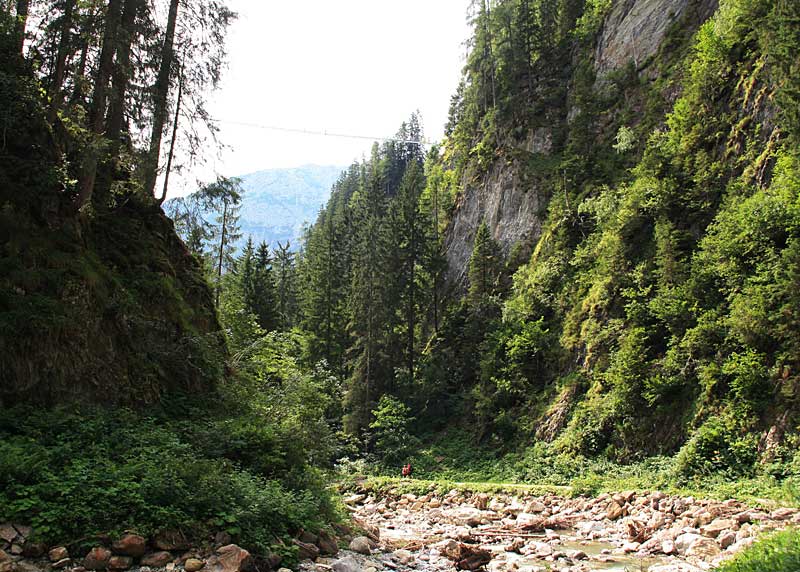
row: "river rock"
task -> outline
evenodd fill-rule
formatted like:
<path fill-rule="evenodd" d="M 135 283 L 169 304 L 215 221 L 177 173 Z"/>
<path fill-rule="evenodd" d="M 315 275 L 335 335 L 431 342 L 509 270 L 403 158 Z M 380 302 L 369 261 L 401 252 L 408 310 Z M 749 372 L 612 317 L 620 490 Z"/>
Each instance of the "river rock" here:
<path fill-rule="evenodd" d="M 688 563 L 679 562 L 681 563 L 673 563 L 662 565 L 651 566 L 648 570 L 650 572 L 702 572 L 701 569 Z"/>
<path fill-rule="evenodd" d="M 539 513 L 543 512 L 547 510 L 547 506 L 542 502 L 537 500 L 533 500 L 526 505 L 524 513 Z"/>
<path fill-rule="evenodd" d="M 129 556 L 121 556 L 115 555 L 110 558 L 108 564 L 108 570 L 126 570 L 132 567 L 133 563 L 133 558 Z"/>
<path fill-rule="evenodd" d="M 0 538 L 8 543 L 12 543 L 16 538 L 18 534 L 15 528 L 9 523 L 0 524 Z"/>
<path fill-rule="evenodd" d="M 447 539 L 433 545 L 433 547 L 446 557 L 452 560 L 456 560 L 460 559 L 460 544 L 452 539 Z"/>
<path fill-rule="evenodd" d="M 146 550 L 146 539 L 139 535 L 131 533 L 126 533 L 112 544 L 112 549 L 116 554 L 138 558 L 142 557 Z"/>
<path fill-rule="evenodd" d="M 534 550 L 536 555 L 541 557 L 545 557 L 553 555 L 553 549 L 551 545 L 545 542 L 534 542 L 529 546 Z"/>
<path fill-rule="evenodd" d="M 11 558 L 4 550 L 0 549 L 0 572 L 14 572 L 15 563 Z"/>
<path fill-rule="evenodd" d="M 673 540 L 667 539 L 661 543 L 661 552 L 667 555 L 671 555 L 675 553 L 677 549 Z"/>
<path fill-rule="evenodd" d="M 412 552 L 408 550 L 402 549 L 394 551 L 392 555 L 395 560 L 401 564 L 407 566 L 413 562 L 414 562 L 415 558 Z"/>
<path fill-rule="evenodd" d="M 294 539 L 293 543 L 298 549 L 298 560 L 310 560 L 314 561 L 318 558 L 320 553 L 320 549 L 316 545 L 298 540 Z"/>
<path fill-rule="evenodd" d="M 732 545 L 736 542 L 736 533 L 730 530 L 722 531 L 717 538 L 717 541 L 721 548 L 725 549 Z"/>
<path fill-rule="evenodd" d="M 609 506 L 605 515 L 608 520 L 616 520 L 624 515 L 624 509 L 617 501 L 612 501 Z"/>
<path fill-rule="evenodd" d="M 639 550 L 639 547 L 642 545 L 638 542 L 627 542 L 623 544 L 622 549 L 624 553 L 633 553 Z"/>
<path fill-rule="evenodd" d="M 572 550 L 567 552 L 568 557 L 573 560 L 588 560 L 588 555 L 584 551 L 578 550 Z"/>
<path fill-rule="evenodd" d="M 52 563 L 52 568 L 55 570 L 59 570 L 67 567 L 73 565 L 73 560 L 70 558 L 65 558 Z"/>
<path fill-rule="evenodd" d="M 103 547 L 94 547 L 84 559 L 83 562 L 83 566 L 88 570 L 104 570 L 108 568 L 109 561 L 112 555 L 111 551 Z"/>
<path fill-rule="evenodd" d="M 370 540 L 364 536 L 360 536 L 355 538 L 350 542 L 349 547 L 351 551 L 369 556 L 371 553 L 371 547 Z"/>
<path fill-rule="evenodd" d="M 769 516 L 772 520 L 782 521 L 791 519 L 798 512 L 797 509 L 789 508 L 780 508 L 771 512 Z"/>
<path fill-rule="evenodd" d="M 698 534 L 692 533 L 685 533 L 678 536 L 675 540 L 675 546 L 677 550 L 680 554 L 685 554 L 693 544 L 699 540 L 704 538 Z"/>
<path fill-rule="evenodd" d="M 719 546 L 713 539 L 701 537 L 691 544 L 685 553 L 687 557 L 692 557 L 704 560 L 709 560 L 719 555 L 721 551 Z"/>
<path fill-rule="evenodd" d="M 202 569 L 205 565 L 204 561 L 197 558 L 188 558 L 184 564 L 184 569 L 185 567 L 186 572 L 197 572 Z"/>
<path fill-rule="evenodd" d="M 208 559 L 205 566 L 205 570 L 209 572 L 242 572 L 249 569 L 253 561 L 252 557 L 248 551 L 234 544 L 230 544 L 217 549 L 215 554 Z"/>
<path fill-rule="evenodd" d="M 351 555 L 349 555 L 337 560 L 332 564 L 332 568 L 334 572 L 361 572 L 361 566 L 357 560 Z"/>
<path fill-rule="evenodd" d="M 143 556 L 140 563 L 144 566 L 156 568 L 160 568 L 164 567 L 174 559 L 170 552 L 164 551 L 159 551 Z"/>
<path fill-rule="evenodd" d="M 718 518 L 707 525 L 701 528 L 702 534 L 715 539 L 721 532 L 738 528 L 738 523 L 732 519 L 722 519 Z"/>
<path fill-rule="evenodd" d="M 336 539 L 328 532 L 322 529 L 318 534 L 317 547 L 318 545 L 321 555 L 334 555 L 338 553 L 339 548 Z"/>

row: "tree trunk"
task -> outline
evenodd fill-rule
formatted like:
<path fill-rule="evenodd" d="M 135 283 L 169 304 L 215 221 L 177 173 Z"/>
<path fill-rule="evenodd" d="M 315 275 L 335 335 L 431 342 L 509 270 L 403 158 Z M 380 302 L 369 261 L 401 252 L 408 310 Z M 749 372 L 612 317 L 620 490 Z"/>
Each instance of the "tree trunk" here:
<path fill-rule="evenodd" d="M 165 173 L 163 189 L 162 194 L 158 201 L 160 207 L 166 199 L 168 191 L 169 176 L 171 171 L 178 128 L 182 100 L 183 86 L 183 81 L 182 72 L 183 64 L 181 64 L 181 72 L 179 72 L 177 102 L 173 124 L 172 135 Z"/>
<path fill-rule="evenodd" d="M 23 55 L 25 36 L 30 0 L 17 0 L 16 5 L 16 31 L 18 43 L 18 50 L 20 55 Z"/>
<path fill-rule="evenodd" d="M 109 81 L 113 70 L 113 59 L 121 12 L 121 0 L 109 0 L 106 16 L 105 28 L 103 41 L 89 114 L 89 129 L 95 136 L 102 135 Z M 97 149 L 90 149 L 87 154 L 81 179 L 77 208 L 79 209 L 88 203 L 91 199 L 95 184 L 99 153 Z"/>
<path fill-rule="evenodd" d="M 118 146 L 124 121 L 125 101 L 128 86 L 131 79 L 131 48 L 136 32 L 135 28 L 137 16 L 142 5 L 142 0 L 125 0 L 116 51 L 116 59 L 112 74 L 112 88 L 110 96 L 106 126 L 106 137 L 111 141 L 113 145 Z"/>
<path fill-rule="evenodd" d="M 174 42 L 179 0 L 171 0 L 160 66 L 155 86 L 153 122 L 149 150 L 145 167 L 145 174 L 144 179 L 145 191 L 148 196 L 154 196 L 161 142 L 167 115 L 167 102 L 171 69 L 174 55 Z"/>
<path fill-rule="evenodd" d="M 71 43 L 71 31 L 73 20 L 73 12 L 76 4 L 76 0 L 66 0 L 65 3 L 58 50 L 57 54 L 53 80 L 50 89 L 50 105 L 48 111 L 48 119 L 51 124 L 56 120 L 57 115 L 62 103 L 62 93 L 61 93 L 66 71 L 66 63 Z"/>

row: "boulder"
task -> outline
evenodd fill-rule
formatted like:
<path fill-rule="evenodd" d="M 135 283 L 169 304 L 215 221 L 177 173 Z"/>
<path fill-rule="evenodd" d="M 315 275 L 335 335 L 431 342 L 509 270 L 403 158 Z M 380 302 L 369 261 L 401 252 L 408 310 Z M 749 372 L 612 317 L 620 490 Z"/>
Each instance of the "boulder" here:
<path fill-rule="evenodd" d="M 608 520 L 616 520 L 624 515 L 625 511 L 623 507 L 617 501 L 612 501 L 609 506 L 607 510 L 605 515 Z"/>
<path fill-rule="evenodd" d="M 358 536 L 351 541 L 349 545 L 349 549 L 354 552 L 366 555 L 371 555 L 371 546 L 370 541 L 367 537 L 363 536 Z"/>
<path fill-rule="evenodd" d="M 69 557 L 69 553 L 66 547 L 61 546 L 55 547 L 48 552 L 48 556 L 51 562 L 56 562 L 64 559 Z"/>
<path fill-rule="evenodd" d="M 491 561 L 493 555 L 488 551 L 483 549 L 461 544 L 461 553 L 462 557 L 456 564 L 456 568 L 459 570 L 464 570 L 473 571 L 483 567 Z"/>
<path fill-rule="evenodd" d="M 738 527 L 738 522 L 732 519 L 724 519 L 718 518 L 701 528 L 702 534 L 708 537 L 715 538 L 722 532 L 725 531 L 736 530 Z"/>
<path fill-rule="evenodd" d="M 392 555 L 393 559 L 400 563 L 400 564 L 408 566 L 410 564 L 415 560 L 413 553 L 408 550 L 402 549 L 394 551 Z"/>
<path fill-rule="evenodd" d="M 186 572 L 197 572 L 202 569 L 205 565 L 204 561 L 197 558 L 188 558 L 184 564 L 184 569 L 185 567 Z"/>
<path fill-rule="evenodd" d="M 126 570 L 132 567 L 133 563 L 133 558 L 129 556 L 121 556 L 115 555 L 110 558 L 108 564 L 108 570 Z"/>
<path fill-rule="evenodd" d="M 157 568 L 165 567 L 170 562 L 172 562 L 173 558 L 172 553 L 165 551 L 161 551 L 148 554 L 142 557 L 141 562 L 142 566 Z"/>
<path fill-rule="evenodd" d="M 623 545 L 622 549 L 624 553 L 633 553 L 639 550 L 639 549 L 641 545 L 639 542 L 627 542 Z"/>
<path fill-rule="evenodd" d="M 588 555 L 584 551 L 578 550 L 572 550 L 567 552 L 568 557 L 573 560 L 588 560 Z"/>
<path fill-rule="evenodd" d="M 324 530 L 321 530 L 318 535 L 317 545 L 322 555 L 334 555 L 338 553 L 339 548 L 335 538 L 331 534 Z"/>
<path fill-rule="evenodd" d="M 713 539 L 701 537 L 691 544 L 686 551 L 686 556 L 705 560 L 709 560 L 719 555 L 721 550 L 718 544 Z"/>
<path fill-rule="evenodd" d="M 248 551 L 234 544 L 230 544 L 221 547 L 216 550 L 215 554 L 208 559 L 205 566 L 205 570 L 209 572 L 243 572 L 249 569 L 252 562 L 252 557 Z"/>
<path fill-rule="evenodd" d="M 552 556 L 554 551 L 551 545 L 545 542 L 532 542 L 531 547 L 537 556 L 542 557 Z"/>
<path fill-rule="evenodd" d="M 489 503 L 489 498 L 488 494 L 484 493 L 480 493 L 474 496 L 474 506 L 479 510 L 487 510 Z"/>
<path fill-rule="evenodd" d="M 456 560 L 460 559 L 461 552 L 459 543 L 452 539 L 447 539 L 433 545 L 433 548 L 437 549 L 444 556 L 451 560 Z"/>
<path fill-rule="evenodd" d="M 334 572 L 361 572 L 361 566 L 357 560 L 351 554 L 341 559 L 337 560 L 332 564 L 332 568 Z"/>
<path fill-rule="evenodd" d="M 681 563 L 674 563 L 662 565 L 651 566 L 648 570 L 651 572 L 703 572 L 700 568 L 687 563 L 679 562 Z"/>
<path fill-rule="evenodd" d="M 677 551 L 681 554 L 685 554 L 692 545 L 697 541 L 704 538 L 698 534 L 692 533 L 685 533 L 678 536 L 675 540 L 675 546 Z"/>
<path fill-rule="evenodd" d="M 111 551 L 104 547 L 94 547 L 84 559 L 83 562 L 83 566 L 88 570 L 106 570 L 110 559 L 112 555 Z"/>
<path fill-rule="evenodd" d="M 320 551 L 318 547 L 314 544 L 301 541 L 295 539 L 293 542 L 294 545 L 298 547 L 298 559 L 302 561 L 303 560 L 310 560 L 314 561 L 319 557 Z"/>
<path fill-rule="evenodd" d="M 546 505 L 542 502 L 537 500 L 533 500 L 526 505 L 525 509 L 525 513 L 540 513 L 546 511 L 547 509 Z"/>
<path fill-rule="evenodd" d="M 791 519 L 794 515 L 798 513 L 798 509 L 788 508 L 780 508 L 771 512 L 769 516 L 772 520 L 777 520 L 782 521 Z"/>
<path fill-rule="evenodd" d="M 726 549 L 727 548 L 735 543 L 737 537 L 735 532 L 728 530 L 720 533 L 716 540 L 722 549 Z"/>
<path fill-rule="evenodd" d="M 139 535 L 131 533 L 126 533 L 112 544 L 112 548 L 113 552 L 119 555 L 128 556 L 136 558 L 142 557 L 146 551 L 146 539 Z"/>
<path fill-rule="evenodd" d="M 671 555 L 675 553 L 677 549 L 673 540 L 667 539 L 661 543 L 661 552 L 667 555 Z"/>
<path fill-rule="evenodd" d="M 18 534 L 15 528 L 9 523 L 0 524 L 0 539 L 1 539 L 8 543 L 12 543 L 16 538 Z"/>

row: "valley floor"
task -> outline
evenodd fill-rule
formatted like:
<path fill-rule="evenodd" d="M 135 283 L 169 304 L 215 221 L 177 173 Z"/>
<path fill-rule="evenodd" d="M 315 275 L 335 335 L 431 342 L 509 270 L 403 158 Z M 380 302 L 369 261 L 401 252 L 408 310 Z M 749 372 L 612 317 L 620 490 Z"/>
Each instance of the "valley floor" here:
<path fill-rule="evenodd" d="M 547 570 L 578 572 L 597 570 L 631 570 L 655 572 L 694 572 L 715 568 L 740 551 L 754 544 L 756 535 L 800 523 L 800 510 L 793 508 L 755 508 L 736 500 L 714 501 L 667 495 L 661 492 L 602 494 L 593 498 L 568 498 L 551 493 L 537 496 L 536 487 L 514 487 L 512 492 L 472 492 L 465 485 L 444 493 L 431 484 L 426 494 L 401 493 L 403 483 L 399 483 L 395 494 L 366 489 L 345 496 L 345 504 L 369 537 L 356 539 L 349 547 L 357 552 L 340 554 L 334 559 L 307 563 L 302 567 L 309 572 L 325 572 L 332 567 L 335 572 L 376 572 L 388 569 L 413 569 L 433 572 L 458 569 L 474 569 L 485 565 L 489 572 L 543 572 Z"/>

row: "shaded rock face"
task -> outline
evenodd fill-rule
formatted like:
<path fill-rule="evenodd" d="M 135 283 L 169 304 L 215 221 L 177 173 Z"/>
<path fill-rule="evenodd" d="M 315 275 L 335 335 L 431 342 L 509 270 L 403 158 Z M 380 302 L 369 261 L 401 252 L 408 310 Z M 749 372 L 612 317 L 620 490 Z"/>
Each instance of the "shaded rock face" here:
<path fill-rule="evenodd" d="M 533 184 L 522 181 L 518 174 L 519 169 L 513 164 L 500 163 L 477 183 L 466 185 L 445 238 L 445 249 L 448 260 L 448 282 L 452 284 L 465 284 L 475 233 L 484 219 L 506 256 L 517 243 L 531 245 L 540 237 L 542 220 L 540 210 L 544 204 L 539 190 Z M 541 139 L 547 140 L 547 135 L 531 135 L 533 147 Z M 542 149 L 549 149 L 550 145 L 542 145 Z"/>
<path fill-rule="evenodd" d="M 611 10 L 605 21 L 597 44 L 595 56 L 595 70 L 601 78 L 616 69 L 623 67 L 633 62 L 637 69 L 641 69 L 658 50 L 672 24 L 687 15 L 695 22 L 701 22 L 712 15 L 718 4 L 718 0 L 623 0 L 615 1 Z"/>
<path fill-rule="evenodd" d="M 516 244 L 520 246 L 524 255 L 528 254 L 541 236 L 542 225 L 550 197 L 561 189 L 561 183 L 537 177 L 549 174 L 525 163 L 529 159 L 555 159 L 563 149 L 563 131 L 582 111 L 571 102 L 572 83 L 561 69 L 544 69 L 537 76 L 542 87 L 540 105 L 546 102 L 547 110 L 542 125 L 530 127 L 525 136 L 514 138 L 501 136 L 497 146 L 501 155 L 478 180 L 465 181 L 444 239 L 445 252 L 448 264 L 447 282 L 462 292 L 466 286 L 469 260 L 478 226 L 485 220 L 504 255 L 508 256 Z M 651 62 L 664 42 L 673 24 L 678 22 L 683 30 L 693 32 L 715 12 L 719 0 L 614 0 L 599 33 L 592 56 L 594 71 L 600 85 L 605 76 L 634 62 L 641 71 Z M 548 90 L 562 93 L 561 98 L 545 95 Z M 549 173 L 559 180 L 559 173 Z M 527 169 L 528 177 L 521 176 Z"/>

